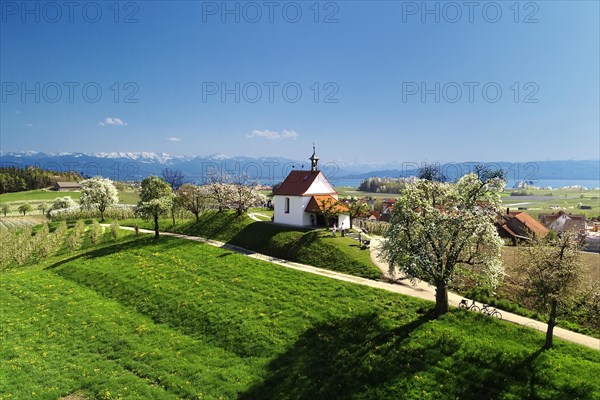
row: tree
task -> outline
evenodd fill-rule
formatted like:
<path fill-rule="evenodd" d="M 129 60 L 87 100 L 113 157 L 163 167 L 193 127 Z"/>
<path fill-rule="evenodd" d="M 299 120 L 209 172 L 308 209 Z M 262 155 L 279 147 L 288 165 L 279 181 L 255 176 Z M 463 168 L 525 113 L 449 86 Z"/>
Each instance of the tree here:
<path fill-rule="evenodd" d="M 581 274 L 581 256 L 577 236 L 571 232 L 564 232 L 561 237 L 550 243 L 545 239 L 533 236 L 528 246 L 524 247 L 524 253 L 519 268 L 525 278 L 522 295 L 533 299 L 536 307 L 539 311 L 548 313 L 549 317 L 544 349 L 552 348 L 553 338 L 553 331 L 556 324 L 556 319 L 567 310 L 577 291 Z"/>
<path fill-rule="evenodd" d="M 223 212 L 227 208 L 229 203 L 232 196 L 232 187 L 231 183 L 232 179 L 229 175 L 220 172 L 216 172 L 210 175 L 210 182 L 205 186 L 210 194 L 211 199 L 215 201 L 218 207 L 219 212 Z"/>
<path fill-rule="evenodd" d="M 350 230 L 353 226 L 353 219 L 363 216 L 369 215 L 370 208 L 368 204 L 363 201 L 358 200 L 355 198 L 345 201 L 344 203 L 348 209 L 348 213 L 350 220 Z"/>
<path fill-rule="evenodd" d="M 22 213 L 24 217 L 28 211 L 29 213 L 32 209 L 32 207 L 30 204 L 26 203 L 21 205 L 18 208 L 19 213 Z"/>
<path fill-rule="evenodd" d="M 440 316 L 448 311 L 448 288 L 457 270 L 467 269 L 480 284 L 495 288 L 504 274 L 500 256 L 502 243 L 494 224 L 500 204 L 499 194 L 505 182 L 493 179 L 485 183 L 479 180 L 475 174 L 468 174 L 454 184 L 418 179 L 409 183 L 398 199 L 382 247 L 381 254 L 387 261 L 393 274 L 397 268 L 414 281 L 422 280 L 436 287 L 435 315 Z"/>
<path fill-rule="evenodd" d="M 151 176 L 144 179 L 141 183 L 141 187 L 140 200 L 137 206 L 137 212 L 146 218 L 152 218 L 154 222 L 155 239 L 159 237 L 159 216 L 163 213 L 170 210 L 172 205 L 173 199 L 172 191 L 169 185 L 163 180 L 156 176 Z"/>
<path fill-rule="evenodd" d="M 496 169 L 493 169 L 489 166 L 482 164 L 478 164 L 474 166 L 473 171 L 478 177 L 481 181 L 485 182 L 490 179 L 497 178 L 506 181 L 507 174 L 504 170 L 500 168 Z"/>
<path fill-rule="evenodd" d="M 57 198 L 54 200 L 50 209 L 51 210 L 65 209 L 77 207 L 77 203 L 69 196 L 66 196 L 61 198 Z"/>
<path fill-rule="evenodd" d="M 190 184 L 183 184 L 177 192 L 177 196 L 182 207 L 186 210 L 194 214 L 197 223 L 199 221 L 199 215 L 208 208 L 209 192 L 207 188 L 203 186 L 198 186 Z"/>
<path fill-rule="evenodd" d="M 99 177 L 95 177 L 81 182 L 81 193 L 80 203 L 83 208 L 96 208 L 100 212 L 101 222 L 104 222 L 104 213 L 106 209 L 118 203 L 118 191 L 110 179 Z"/>
<path fill-rule="evenodd" d="M 4 203 L 5 204 L 2 204 L 0 209 L 4 216 L 5 218 L 10 211 L 10 208 L 8 204 Z"/>
<path fill-rule="evenodd" d="M 180 169 L 174 169 L 166 168 L 162 170 L 161 175 L 164 181 L 168 183 L 171 188 L 174 193 L 182 186 L 185 176 Z"/>
<path fill-rule="evenodd" d="M 438 182 L 445 182 L 448 180 L 442 169 L 439 164 L 428 164 L 424 163 L 418 170 L 418 178 L 421 179 Z"/>
<path fill-rule="evenodd" d="M 328 229 L 330 221 L 338 217 L 342 212 L 346 212 L 347 208 L 340 201 L 336 200 L 325 199 L 320 201 L 320 208 L 325 220 L 326 229 Z"/>
<path fill-rule="evenodd" d="M 257 183 L 247 176 L 240 176 L 234 183 L 230 184 L 227 190 L 230 200 L 234 205 L 238 215 L 241 215 L 246 212 L 248 208 L 256 204 L 259 200 L 260 194 Z"/>
<path fill-rule="evenodd" d="M 43 202 L 38 205 L 38 209 L 41 211 L 42 215 L 45 215 L 47 210 L 50 208 L 49 204 L 45 202 Z"/>
<path fill-rule="evenodd" d="M 589 323 L 595 330 L 600 330 L 600 281 L 596 281 L 588 291 L 584 295 L 586 312 L 588 317 Z"/>

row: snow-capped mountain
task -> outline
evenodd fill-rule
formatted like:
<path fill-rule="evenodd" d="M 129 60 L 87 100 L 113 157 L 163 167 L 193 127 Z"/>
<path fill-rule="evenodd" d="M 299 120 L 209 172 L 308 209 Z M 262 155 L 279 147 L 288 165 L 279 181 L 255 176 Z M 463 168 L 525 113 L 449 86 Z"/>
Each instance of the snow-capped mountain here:
<path fill-rule="evenodd" d="M 112 152 L 90 153 L 73 152 L 47 153 L 31 151 L 12 152 L 0 153 L 0 166 L 13 166 L 24 167 L 33 165 L 52 170 L 65 171 L 76 171 L 85 176 L 101 175 L 116 180 L 139 180 L 150 175 L 160 175 L 165 168 L 180 169 L 190 182 L 203 182 L 210 175 L 220 171 L 232 175 L 247 175 L 264 182 L 279 182 L 293 169 L 309 168 L 309 160 L 298 161 L 280 157 L 258 157 L 230 156 L 219 153 L 203 156 L 173 156 L 166 153 L 142 152 Z M 586 179 L 597 180 L 600 175 L 600 162 L 596 160 L 568 160 L 564 161 L 544 161 L 524 163 L 499 162 L 490 164 L 495 168 L 502 168 L 510 174 L 509 178 L 516 181 L 532 179 Z M 413 176 L 419 166 L 415 163 L 369 163 L 356 160 L 350 161 L 320 159 L 320 168 L 331 181 L 347 178 L 356 180 L 373 176 L 388 177 Z M 463 163 L 442 164 L 442 168 L 449 165 L 448 172 L 461 171 L 466 174 L 479 162 L 465 162 Z"/>
<path fill-rule="evenodd" d="M 110 152 L 88 153 L 72 152 L 48 153 L 29 151 L 12 152 L 0 153 L 0 165 L 24 167 L 33 165 L 52 170 L 80 172 L 83 176 L 94 176 L 99 175 L 118 180 L 138 180 L 150 175 L 160 175 L 165 168 L 180 169 L 190 181 L 201 181 L 206 179 L 208 175 L 221 171 L 233 175 L 245 174 L 263 181 L 281 180 L 286 176 L 290 169 L 308 166 L 308 160 L 304 163 L 279 157 L 262 157 L 258 158 L 239 156 L 229 156 L 219 153 L 206 156 L 173 156 L 166 153 L 142 152 Z"/>

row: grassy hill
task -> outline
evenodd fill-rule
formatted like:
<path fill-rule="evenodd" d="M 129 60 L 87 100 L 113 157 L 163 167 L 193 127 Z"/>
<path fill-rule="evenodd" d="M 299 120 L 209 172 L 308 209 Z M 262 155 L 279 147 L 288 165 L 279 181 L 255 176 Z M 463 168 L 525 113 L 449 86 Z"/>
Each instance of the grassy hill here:
<path fill-rule="evenodd" d="M 0 315 L 0 358 L 0 399 L 54 399 L 77 392 L 82 398 L 183 399 L 328 399 L 523 399 L 600 399 L 600 352 L 559 341 L 554 349 L 541 353 L 542 333 L 458 310 L 434 322 L 420 311 L 433 303 L 284 268 L 199 243 L 164 237 L 157 241 L 144 237 L 77 254 L 62 256 L 33 267 L 5 272 L 0 277 L 0 301 L 4 306 Z"/>
<path fill-rule="evenodd" d="M 171 219 L 164 219 L 160 221 L 161 230 L 209 238 L 233 244 L 268 255 L 367 278 L 378 279 L 381 275 L 380 270 L 371 262 L 369 249 L 361 249 L 356 240 L 345 237 L 332 237 L 330 233 L 324 229 L 312 230 L 302 230 L 266 223 L 257 222 L 246 216 L 238 216 L 233 212 L 207 212 L 201 216 L 199 223 L 194 220 L 188 220 L 180 222 L 173 226 Z M 151 221 L 135 220 L 121 221 L 122 225 L 132 225 L 136 222 L 141 227 L 152 229 L 153 225 Z"/>

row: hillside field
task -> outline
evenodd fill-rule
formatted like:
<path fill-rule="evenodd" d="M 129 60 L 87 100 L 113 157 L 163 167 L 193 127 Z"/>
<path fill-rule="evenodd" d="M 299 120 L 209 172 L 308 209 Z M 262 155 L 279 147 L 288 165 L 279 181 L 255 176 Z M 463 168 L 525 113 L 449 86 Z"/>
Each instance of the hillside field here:
<path fill-rule="evenodd" d="M 0 372 L 0 399 L 56 399 L 73 393 L 84 399 L 343 399 L 479 399 L 486 398 L 509 399 L 600 399 L 600 352 L 559 341 L 551 351 L 540 351 L 544 335 L 530 329 L 456 310 L 433 322 L 421 310 L 431 307 L 432 303 L 288 269 L 195 242 L 164 237 L 157 241 L 145 236 L 136 239 L 130 236 L 114 244 L 76 254 L 64 254 L 36 265 L 1 273 L 0 300 L 4 306 L 0 314 L 1 357 Z"/>
<path fill-rule="evenodd" d="M 347 237 L 332 237 L 330 231 L 323 229 L 306 230 L 267 223 L 257 222 L 244 215 L 239 217 L 235 212 L 228 211 L 220 213 L 215 211 L 211 211 L 201 214 L 199 224 L 192 219 L 180 220 L 173 227 L 171 219 L 161 219 L 159 223 L 161 228 L 166 231 L 213 239 L 232 244 L 264 254 L 340 272 L 373 279 L 381 278 L 381 271 L 373 263 L 368 249 L 360 247 L 357 241 Z M 132 226 L 137 223 L 142 228 L 153 229 L 153 222 L 139 219 L 121 221 L 122 225 Z"/>

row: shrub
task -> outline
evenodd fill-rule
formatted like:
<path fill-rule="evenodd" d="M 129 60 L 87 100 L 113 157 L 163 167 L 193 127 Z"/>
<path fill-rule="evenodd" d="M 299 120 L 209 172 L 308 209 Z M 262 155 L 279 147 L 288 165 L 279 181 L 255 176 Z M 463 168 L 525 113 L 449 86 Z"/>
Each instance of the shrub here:
<path fill-rule="evenodd" d="M 90 238 L 93 245 L 97 244 L 100 238 L 100 236 L 102 232 L 102 228 L 98 222 L 94 221 L 91 228 L 90 234 Z"/>
<path fill-rule="evenodd" d="M 111 232 L 112 236 L 115 241 L 118 240 L 120 227 L 118 222 L 116 221 L 118 220 L 113 220 L 111 223 L 110 228 L 111 226 Z"/>

